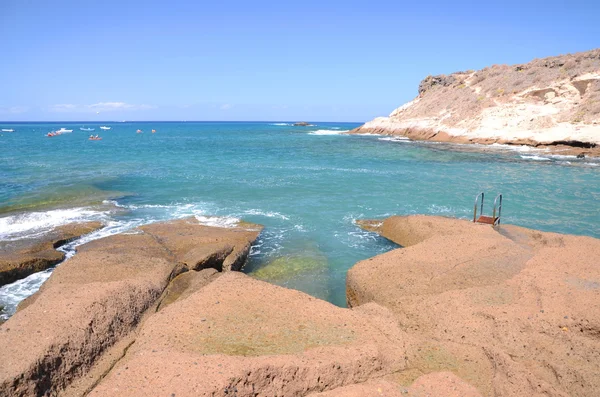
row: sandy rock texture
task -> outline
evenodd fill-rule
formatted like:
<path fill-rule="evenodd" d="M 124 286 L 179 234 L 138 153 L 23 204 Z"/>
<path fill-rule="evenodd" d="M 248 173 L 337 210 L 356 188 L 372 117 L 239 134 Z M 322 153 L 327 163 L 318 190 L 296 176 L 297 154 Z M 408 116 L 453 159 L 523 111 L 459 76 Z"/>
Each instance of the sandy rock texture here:
<path fill-rule="evenodd" d="M 332 390 L 327 392 L 312 394 L 309 397 L 417 397 L 482 397 L 477 389 L 450 372 L 436 372 L 420 376 L 410 386 L 406 387 L 392 381 L 381 378 L 358 384 L 351 385 Z"/>
<path fill-rule="evenodd" d="M 407 369 L 397 374 L 394 380 L 402 385 L 424 373 L 450 371 L 475 387 L 484 396 L 596 396 L 600 395 L 600 270 L 600 240 L 594 238 L 546 233 L 509 225 L 494 228 L 462 220 L 430 216 L 390 217 L 382 222 L 364 222 L 367 228 L 375 230 L 404 247 L 358 263 L 347 274 L 347 293 L 349 306 L 354 307 L 374 303 L 384 306 L 392 312 L 402 330 L 418 342 L 407 346 Z"/>
<path fill-rule="evenodd" d="M 172 301 L 192 290 L 201 288 L 202 280 L 215 276 L 211 270 L 195 271 L 211 268 L 219 270 L 240 267 L 261 229 L 258 225 L 245 224 L 235 228 L 217 228 L 200 225 L 194 217 L 181 220 L 144 226 L 132 232 L 93 241 L 80 247 L 76 256 L 58 267 L 38 292 L 21 304 L 16 314 L 0 327 L 0 395 L 13 396 L 39 396 L 60 394 L 71 384 L 90 372 L 95 363 L 114 345 L 131 336 L 144 316 L 155 310 L 163 296 Z M 199 274 L 184 282 L 178 282 L 176 287 L 168 288 L 177 276 L 188 271 Z M 110 368 L 112 361 L 104 365 Z M 105 370 L 99 370 L 101 377 Z"/>
<path fill-rule="evenodd" d="M 135 342 L 125 356 L 103 381 L 91 392 L 90 396 L 144 396 L 149 395 L 204 396 L 299 396 L 356 383 L 402 370 L 406 366 L 404 354 L 406 339 L 387 310 L 374 304 L 366 305 L 356 310 L 343 309 L 300 292 L 272 285 L 249 277 L 241 273 L 224 273 L 214 281 L 185 299 L 167 307 L 151 317 L 143 325 Z"/>
<path fill-rule="evenodd" d="M 65 254 L 56 249 L 86 234 L 90 233 L 103 227 L 102 223 L 98 222 L 87 222 L 85 223 L 75 223 L 59 226 L 50 232 L 38 237 L 13 241 L 0 241 L 0 285 L 8 284 L 37 272 L 47 269 L 64 260 Z"/>
<path fill-rule="evenodd" d="M 590 51 L 535 60 L 523 65 L 496 65 L 477 71 L 456 72 L 450 75 L 429 76 L 419 84 L 419 95 L 412 101 L 395 110 L 387 117 L 380 117 L 366 123 L 350 133 L 373 133 L 404 136 L 416 140 L 463 143 L 532 145 L 570 154 L 600 155 L 598 147 L 600 143 L 600 49 Z"/>

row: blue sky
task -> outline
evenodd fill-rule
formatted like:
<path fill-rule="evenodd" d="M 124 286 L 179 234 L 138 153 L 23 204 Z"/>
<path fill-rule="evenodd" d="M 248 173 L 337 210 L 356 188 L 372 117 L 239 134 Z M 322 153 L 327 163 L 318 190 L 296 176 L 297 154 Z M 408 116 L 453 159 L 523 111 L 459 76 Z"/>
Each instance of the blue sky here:
<path fill-rule="evenodd" d="M 280 1 L 218 1 L 0 0 L 0 120 L 38 121 L 43 120 L 273 120 L 364 121 L 387 113 L 416 96 L 419 81 L 426 76 L 505 63 L 523 63 L 535 58 L 600 48 L 600 1 L 509 1 L 499 2 L 469 1 Z"/>

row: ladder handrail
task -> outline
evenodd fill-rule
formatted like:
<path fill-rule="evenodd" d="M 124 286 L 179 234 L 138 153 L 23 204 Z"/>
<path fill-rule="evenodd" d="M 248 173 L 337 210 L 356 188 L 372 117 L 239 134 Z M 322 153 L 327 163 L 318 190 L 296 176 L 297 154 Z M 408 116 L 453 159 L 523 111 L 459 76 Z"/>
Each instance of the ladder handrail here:
<path fill-rule="evenodd" d="M 502 206 L 502 195 L 501 193 L 497 195 L 494 201 L 493 214 L 493 218 L 496 219 L 496 212 L 498 209 L 498 214 L 497 221 L 494 223 L 500 225 L 501 210 Z"/>
<path fill-rule="evenodd" d="M 480 214 L 483 214 L 484 193 L 485 192 L 482 192 L 475 196 L 474 211 L 473 222 L 476 222 L 477 218 L 477 206 L 480 195 L 481 197 L 481 205 Z"/>

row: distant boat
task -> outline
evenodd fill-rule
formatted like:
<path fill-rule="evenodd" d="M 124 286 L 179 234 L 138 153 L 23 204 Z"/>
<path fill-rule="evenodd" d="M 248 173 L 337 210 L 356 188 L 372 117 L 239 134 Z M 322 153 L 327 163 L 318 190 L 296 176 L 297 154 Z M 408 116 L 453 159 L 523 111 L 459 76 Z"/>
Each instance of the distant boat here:
<path fill-rule="evenodd" d="M 110 130 L 111 128 L 112 127 L 105 126 L 101 126 L 100 129 L 105 130 Z"/>
<path fill-rule="evenodd" d="M 151 132 L 153 133 L 156 133 L 156 130 L 154 129 L 153 128 Z"/>
<path fill-rule="evenodd" d="M 14 129 L 2 129 L 2 132 L 14 132 Z"/>
<path fill-rule="evenodd" d="M 64 127 L 60 129 L 56 131 L 56 132 L 60 134 L 61 133 L 70 133 L 74 131 L 71 129 L 65 129 Z"/>
<path fill-rule="evenodd" d="M 137 133 L 141 133 L 144 132 L 140 129 L 139 129 L 135 132 Z"/>
<path fill-rule="evenodd" d="M 83 131 L 93 131 L 96 129 L 94 128 L 88 128 L 80 127 L 80 130 Z"/>

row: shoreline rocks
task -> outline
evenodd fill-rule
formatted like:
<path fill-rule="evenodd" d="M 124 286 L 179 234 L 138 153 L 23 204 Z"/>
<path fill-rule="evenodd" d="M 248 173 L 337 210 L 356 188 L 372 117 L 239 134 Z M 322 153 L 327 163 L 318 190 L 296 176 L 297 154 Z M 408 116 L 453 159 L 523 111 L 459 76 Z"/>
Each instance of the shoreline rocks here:
<path fill-rule="evenodd" d="M 596 376 L 600 355 L 600 272 L 594 259 L 600 256 L 600 239 L 545 233 L 509 225 L 497 228 L 456 219 L 428 216 L 411 216 L 359 222 L 362 227 L 377 232 L 404 247 L 357 263 L 347 274 L 349 308 L 341 308 L 301 292 L 276 286 L 232 270 L 240 269 L 262 227 L 245 223 L 233 228 L 202 227 L 195 218 L 145 225 L 130 233 L 107 237 L 81 246 L 76 256 L 59 266 L 47 282 L 0 329 L 0 394 L 14 396 L 145 396 L 149 395 L 274 396 L 500 396 L 597 396 L 600 391 L 600 381 Z"/>
<path fill-rule="evenodd" d="M 244 228 L 217 228 L 200 225 L 195 218 L 143 226 L 134 233 L 116 235 L 93 241 L 80 247 L 77 255 L 57 268 L 38 292 L 23 302 L 16 314 L 0 327 L 0 357 L 0 394 L 14 396 L 57 394 L 87 373 L 106 351 L 133 332 L 149 309 L 154 306 L 169 284 L 177 275 L 204 266 L 213 266 L 227 269 L 238 266 L 245 258 L 251 244 L 260 233 L 261 227 L 254 224 L 251 230 Z M 201 247 L 212 247 L 213 251 L 206 249 Z"/>
<path fill-rule="evenodd" d="M 390 217 L 379 223 L 367 222 L 367 226 L 404 247 L 358 263 L 347 274 L 347 295 L 350 308 L 374 302 L 391 310 L 401 327 L 410 336 L 420 336 L 427 340 L 426 344 L 409 348 L 410 364 L 422 370 L 424 366 L 440 371 L 449 370 L 476 387 L 484 395 L 510 395 L 595 396 L 600 394 L 600 380 L 597 376 L 597 369 L 600 364 L 600 340 L 596 337 L 600 329 L 600 271 L 596 259 L 600 253 L 600 239 L 541 232 L 510 225 L 502 225 L 498 228 L 462 220 L 430 216 Z"/>
<path fill-rule="evenodd" d="M 104 226 L 101 222 L 88 222 L 84 223 L 74 223 L 60 226 L 49 232 L 39 237 L 23 239 L 15 241 L 4 241 L 0 242 L 0 286 L 11 283 L 35 273 L 49 268 L 64 260 L 65 254 L 56 249 L 84 235 L 100 229 Z"/>

